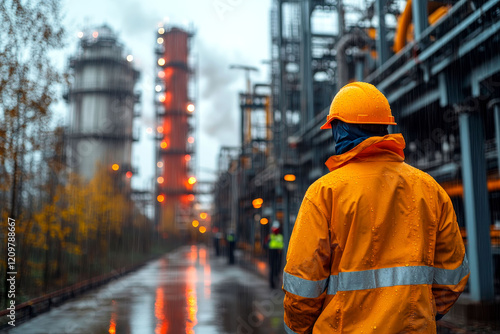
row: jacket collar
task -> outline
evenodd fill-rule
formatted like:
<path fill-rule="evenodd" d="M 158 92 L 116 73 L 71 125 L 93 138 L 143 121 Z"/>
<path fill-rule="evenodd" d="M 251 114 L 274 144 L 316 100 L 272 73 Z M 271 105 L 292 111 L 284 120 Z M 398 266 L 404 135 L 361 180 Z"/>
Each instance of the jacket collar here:
<path fill-rule="evenodd" d="M 372 160 L 377 156 L 379 161 L 382 156 L 383 160 L 392 161 L 404 161 L 405 156 L 403 150 L 405 147 L 405 141 L 401 133 L 397 134 L 389 134 L 382 137 L 378 136 L 371 137 L 365 140 L 347 152 L 340 155 L 331 156 L 324 164 L 332 171 L 341 167 L 353 160 L 363 159 L 364 160 Z"/>

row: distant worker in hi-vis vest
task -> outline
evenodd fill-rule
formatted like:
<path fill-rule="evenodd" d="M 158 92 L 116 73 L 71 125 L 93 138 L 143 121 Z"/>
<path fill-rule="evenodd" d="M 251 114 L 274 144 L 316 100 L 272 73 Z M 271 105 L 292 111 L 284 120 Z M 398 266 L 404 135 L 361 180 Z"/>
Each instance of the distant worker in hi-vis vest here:
<path fill-rule="evenodd" d="M 268 246 L 269 258 L 269 280 L 270 286 L 273 290 L 276 286 L 276 282 L 279 278 L 279 275 L 281 270 L 283 242 L 283 236 L 280 232 L 280 225 L 278 221 L 274 221 L 271 229 L 271 233 L 269 236 Z"/>
<path fill-rule="evenodd" d="M 325 162 L 330 172 L 313 183 L 306 192 L 295 223 L 288 248 L 283 280 L 285 331 L 291 333 L 436 333 L 436 321 L 448 312 L 464 289 L 470 274 L 463 242 L 452 203 L 446 192 L 432 177 L 404 162 L 405 141 L 401 134 L 388 134 L 387 125 L 396 125 L 387 98 L 369 83 L 355 82 L 343 87 L 333 99 L 327 121 L 320 129 L 332 129 L 336 153 Z"/>

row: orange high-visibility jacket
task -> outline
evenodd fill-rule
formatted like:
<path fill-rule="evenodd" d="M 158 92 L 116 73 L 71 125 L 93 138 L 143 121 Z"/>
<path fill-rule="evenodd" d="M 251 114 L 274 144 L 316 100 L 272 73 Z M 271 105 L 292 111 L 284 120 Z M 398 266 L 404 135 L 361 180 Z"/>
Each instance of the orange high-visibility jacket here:
<path fill-rule="evenodd" d="M 285 328 L 288 333 L 436 333 L 435 315 L 447 313 L 465 287 L 469 274 L 464 245 L 450 198 L 438 183 L 429 175 L 405 163 L 403 150 L 405 143 L 402 134 L 392 134 L 381 137 L 370 137 L 345 154 L 331 157 L 326 163 L 331 172 L 314 182 L 306 192 L 297 217 L 289 245 L 283 281 L 285 317 Z"/>

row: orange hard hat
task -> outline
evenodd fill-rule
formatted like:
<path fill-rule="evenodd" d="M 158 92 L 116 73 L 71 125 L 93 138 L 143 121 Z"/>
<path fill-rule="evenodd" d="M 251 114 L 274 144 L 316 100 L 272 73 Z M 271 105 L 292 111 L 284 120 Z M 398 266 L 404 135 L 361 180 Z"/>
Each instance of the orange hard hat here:
<path fill-rule="evenodd" d="M 321 129 L 329 129 L 333 120 L 337 119 L 346 123 L 357 124 L 379 124 L 396 125 L 394 118 L 391 112 L 390 106 L 386 98 L 376 87 L 371 84 L 362 82 L 353 82 L 341 88 L 334 98 L 331 104 L 329 114 L 325 123 L 321 127 Z"/>

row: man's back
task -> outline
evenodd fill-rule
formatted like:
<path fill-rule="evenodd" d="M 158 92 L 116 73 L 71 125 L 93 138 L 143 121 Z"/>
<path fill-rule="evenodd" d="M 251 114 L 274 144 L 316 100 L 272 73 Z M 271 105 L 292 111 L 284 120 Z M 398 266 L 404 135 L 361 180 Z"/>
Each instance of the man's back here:
<path fill-rule="evenodd" d="M 348 153 L 333 157 L 327 163 L 331 172 L 315 182 L 307 191 L 291 237 L 284 278 L 285 302 L 285 321 L 290 332 L 306 332 L 314 326 L 314 332 L 323 333 L 338 331 L 343 333 L 380 332 L 385 333 L 418 332 L 435 333 L 435 314 L 445 314 L 463 289 L 467 279 L 468 270 L 464 261 L 465 252 L 450 199 L 441 187 L 428 175 L 404 163 L 404 140 L 400 134 L 369 138 Z"/>

